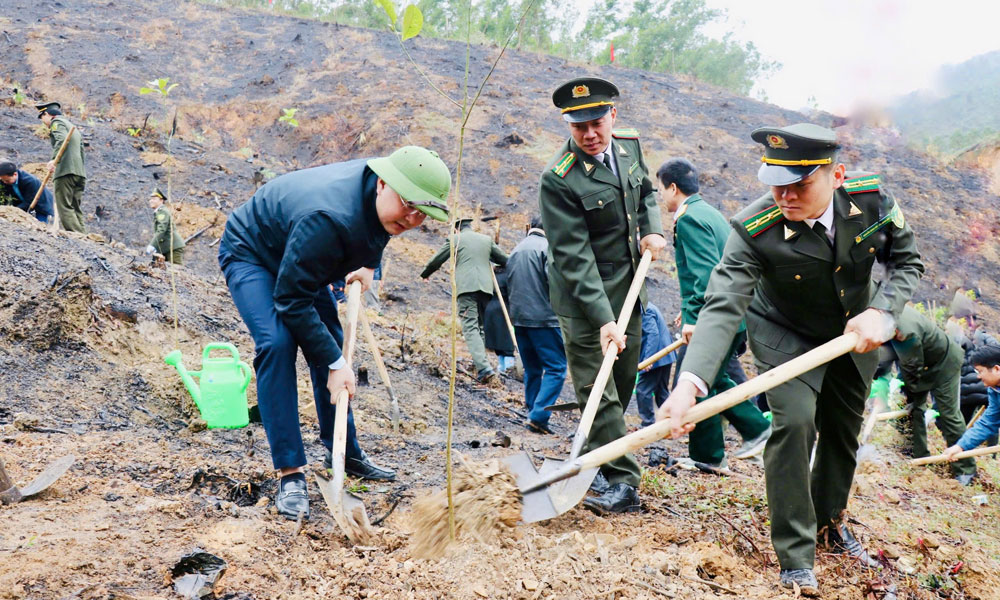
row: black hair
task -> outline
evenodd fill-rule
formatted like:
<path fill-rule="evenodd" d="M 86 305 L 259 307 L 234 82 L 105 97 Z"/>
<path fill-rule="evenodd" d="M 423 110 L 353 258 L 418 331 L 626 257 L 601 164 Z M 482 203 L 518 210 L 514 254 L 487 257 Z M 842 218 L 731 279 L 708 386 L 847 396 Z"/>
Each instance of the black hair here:
<path fill-rule="evenodd" d="M 541 217 L 537 215 L 531 218 L 530 224 L 530 228 L 544 230 L 543 223 Z"/>
<path fill-rule="evenodd" d="M 973 366 L 981 366 L 989 368 L 1000 365 L 1000 345 L 990 344 L 986 344 L 972 351 L 969 358 L 969 363 Z"/>
<path fill-rule="evenodd" d="M 657 176 L 664 187 L 668 187 L 672 184 L 676 184 L 679 191 L 688 196 L 692 195 L 698 192 L 700 188 L 698 181 L 698 171 L 690 161 L 684 158 L 671 158 L 662 164 L 657 172 Z"/>

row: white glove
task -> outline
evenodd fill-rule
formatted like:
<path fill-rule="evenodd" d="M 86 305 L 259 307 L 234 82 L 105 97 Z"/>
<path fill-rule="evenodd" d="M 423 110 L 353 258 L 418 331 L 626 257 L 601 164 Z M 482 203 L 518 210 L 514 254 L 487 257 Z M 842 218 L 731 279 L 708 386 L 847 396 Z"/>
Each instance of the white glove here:
<path fill-rule="evenodd" d="M 153 254 L 156 250 L 154 246 L 150 245 L 148 245 L 145 252 L 147 253 L 145 254 Z"/>

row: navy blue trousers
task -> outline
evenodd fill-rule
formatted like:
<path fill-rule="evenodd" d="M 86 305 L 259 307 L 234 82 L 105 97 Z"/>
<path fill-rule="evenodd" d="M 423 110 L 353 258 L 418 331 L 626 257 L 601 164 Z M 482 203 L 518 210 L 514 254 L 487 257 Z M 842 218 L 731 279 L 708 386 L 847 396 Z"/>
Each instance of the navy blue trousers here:
<path fill-rule="evenodd" d="M 653 368 L 648 371 L 639 373 L 635 391 L 635 395 L 637 403 L 637 408 L 641 418 L 641 426 L 646 427 L 655 423 L 655 409 L 664 403 L 670 392 L 670 382 L 673 363 L 664 366 Z"/>
<path fill-rule="evenodd" d="M 551 413 L 542 409 L 555 403 L 559 397 L 566 377 L 567 361 L 559 327 L 526 327 L 516 326 L 515 331 L 524 369 L 525 400 L 530 420 L 544 425 L 548 423 Z"/>
<path fill-rule="evenodd" d="M 307 464 L 299 423 L 296 364 L 298 345 L 274 308 L 275 275 L 262 266 L 232 259 L 225 248 L 220 248 L 219 261 L 233 300 L 255 343 L 254 367 L 256 372 L 258 405 L 270 447 L 274 469 L 301 467 Z M 327 383 L 329 374 L 328 365 L 308 364 L 319 423 L 321 443 L 328 449 L 332 447 L 335 407 L 331 405 Z M 339 345 L 343 343 L 343 331 L 340 325 L 335 302 L 329 288 L 323 288 L 316 296 L 314 307 Z M 352 409 L 348 410 L 346 457 L 360 459 L 361 451 L 357 438 Z"/>

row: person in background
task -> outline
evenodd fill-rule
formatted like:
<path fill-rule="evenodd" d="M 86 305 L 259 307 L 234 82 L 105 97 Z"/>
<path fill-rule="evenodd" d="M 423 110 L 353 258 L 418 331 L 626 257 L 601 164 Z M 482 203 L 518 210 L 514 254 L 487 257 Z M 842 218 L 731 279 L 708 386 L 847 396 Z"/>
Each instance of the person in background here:
<path fill-rule="evenodd" d="M 1000 345 L 987 344 L 976 349 L 971 354 L 970 361 L 974 366 L 976 372 L 983 384 L 987 386 L 988 406 L 985 412 L 972 427 L 967 430 L 957 442 L 946 450 L 944 454 L 953 462 L 960 460 L 955 456 L 960 452 L 972 450 L 991 438 L 995 439 L 1000 431 Z"/>
<path fill-rule="evenodd" d="M 41 185 L 40 181 L 29 173 L 18 168 L 13 161 L 0 161 L 0 205 L 13 205 L 27 213 L 33 200 Z M 34 215 L 37 220 L 43 223 L 48 223 L 53 216 L 53 198 L 51 190 L 44 189 L 34 209 Z"/>
<path fill-rule="evenodd" d="M 173 218 L 171 213 L 164 204 L 166 197 L 159 189 L 154 189 L 149 198 L 149 206 L 153 211 L 153 236 L 146 249 L 146 254 L 155 254 L 163 257 L 168 261 L 177 265 L 182 265 L 185 246 L 184 240 L 179 234 L 173 224 Z"/>
<path fill-rule="evenodd" d="M 676 351 L 672 351 L 639 373 L 635 391 L 637 407 L 641 420 L 641 426 L 646 427 L 655 423 L 655 411 L 668 397 L 670 390 L 670 378 L 673 365 L 676 360 Z M 642 340 L 640 356 L 640 363 L 648 359 L 660 350 L 673 343 L 673 337 L 658 307 L 649 301 L 642 315 Z"/>
<path fill-rule="evenodd" d="M 49 129 L 49 138 L 52 151 L 47 167 L 53 175 L 53 184 L 60 223 L 63 229 L 85 234 L 86 230 L 81 204 L 86 182 L 85 162 L 81 132 L 77 129 L 70 135 L 73 125 L 62 113 L 59 102 L 49 102 L 35 105 L 40 118 Z M 54 160 L 68 135 L 69 138 L 66 148 L 57 166 Z"/>

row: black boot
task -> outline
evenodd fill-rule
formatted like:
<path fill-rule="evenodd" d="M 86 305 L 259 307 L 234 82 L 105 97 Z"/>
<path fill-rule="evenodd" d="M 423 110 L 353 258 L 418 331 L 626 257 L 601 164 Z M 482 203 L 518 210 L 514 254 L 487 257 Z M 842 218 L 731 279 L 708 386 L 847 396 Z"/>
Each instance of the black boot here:
<path fill-rule="evenodd" d="M 355 458 L 347 457 L 345 461 L 345 473 L 353 477 L 369 480 L 394 481 L 395 477 L 395 471 L 375 465 L 362 449 L 360 458 Z M 332 469 L 332 453 L 328 451 L 324 460 L 324 468 L 328 469 Z"/>
<path fill-rule="evenodd" d="M 592 491 L 599 495 L 605 494 L 611 487 L 609 482 L 599 469 L 589 488 Z"/>
<path fill-rule="evenodd" d="M 301 512 L 304 520 L 309 520 L 309 502 L 306 479 L 302 473 L 294 473 L 281 478 L 279 484 L 279 490 L 275 499 L 275 506 L 280 514 L 291 520 L 297 520 Z"/>
<path fill-rule="evenodd" d="M 612 484 L 602 496 L 584 498 L 583 503 L 585 507 L 600 515 L 611 513 L 637 512 L 641 510 L 641 505 L 637 489 L 626 483 Z"/>
<path fill-rule="evenodd" d="M 832 525 L 824 530 L 823 536 L 830 550 L 835 553 L 845 554 L 856 559 L 862 566 L 873 569 L 879 568 L 882 566 L 878 561 L 871 557 L 861 544 L 853 535 L 844 523 L 840 523 L 835 526 Z"/>

